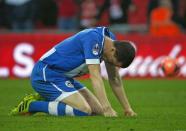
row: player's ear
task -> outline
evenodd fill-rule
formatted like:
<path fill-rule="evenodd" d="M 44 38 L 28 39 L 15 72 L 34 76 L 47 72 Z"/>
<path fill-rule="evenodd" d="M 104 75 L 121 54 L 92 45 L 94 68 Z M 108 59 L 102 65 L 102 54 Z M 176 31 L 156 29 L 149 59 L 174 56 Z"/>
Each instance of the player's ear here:
<path fill-rule="evenodd" d="M 116 50 L 117 49 L 113 46 L 111 49 L 112 52 L 115 52 Z"/>

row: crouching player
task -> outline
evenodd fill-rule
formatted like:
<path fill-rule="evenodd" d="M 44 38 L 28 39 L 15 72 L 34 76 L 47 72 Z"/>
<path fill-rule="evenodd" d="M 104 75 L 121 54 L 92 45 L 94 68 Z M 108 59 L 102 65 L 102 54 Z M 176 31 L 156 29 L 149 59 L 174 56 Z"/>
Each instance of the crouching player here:
<path fill-rule="evenodd" d="M 74 116 L 103 115 L 108 117 L 117 116 L 117 114 L 112 107 L 107 98 L 102 78 L 100 74 L 100 62 L 104 60 L 107 70 L 109 83 L 113 91 L 120 103 L 124 111 L 124 114 L 128 116 L 136 116 L 136 114 L 131 107 L 129 103 L 123 87 L 122 81 L 118 73 L 118 67 L 126 68 L 130 65 L 133 60 L 135 56 L 135 49 L 133 45 L 130 41 L 119 41 L 115 40 L 114 34 L 105 27 L 98 27 L 96 28 L 86 29 L 78 33 L 73 36 L 66 39 L 55 46 L 42 56 L 38 62 L 34 66 L 31 77 L 31 83 L 33 88 L 39 95 L 32 94 L 25 97 L 11 112 L 12 115 L 19 115 L 30 113 L 42 112 L 47 113 L 51 115 L 61 116 L 65 115 Z M 86 87 L 74 79 L 73 78 L 77 76 L 80 76 L 88 72 L 89 70 L 90 77 L 94 91 L 94 94 L 89 91 Z M 39 99 L 41 95 L 43 99 Z"/>

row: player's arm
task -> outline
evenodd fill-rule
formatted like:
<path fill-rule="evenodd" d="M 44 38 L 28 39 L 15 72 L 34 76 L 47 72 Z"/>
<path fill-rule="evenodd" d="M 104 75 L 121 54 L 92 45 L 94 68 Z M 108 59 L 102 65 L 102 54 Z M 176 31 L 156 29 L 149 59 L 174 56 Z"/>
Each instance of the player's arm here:
<path fill-rule="evenodd" d="M 136 114 L 131 107 L 126 94 L 125 90 L 124 90 L 121 78 L 119 75 L 118 70 L 118 68 L 113 65 L 109 63 L 105 62 L 106 67 L 108 75 L 108 79 L 110 84 L 113 91 L 123 108 L 126 116 L 136 116 Z"/>
<path fill-rule="evenodd" d="M 97 98 L 102 106 L 103 110 L 105 116 L 117 116 L 116 112 L 113 110 L 107 98 L 107 96 L 105 90 L 104 85 L 100 72 L 100 65 L 98 64 L 91 64 L 89 65 L 88 66 L 89 72 L 91 80 L 95 94 Z"/>

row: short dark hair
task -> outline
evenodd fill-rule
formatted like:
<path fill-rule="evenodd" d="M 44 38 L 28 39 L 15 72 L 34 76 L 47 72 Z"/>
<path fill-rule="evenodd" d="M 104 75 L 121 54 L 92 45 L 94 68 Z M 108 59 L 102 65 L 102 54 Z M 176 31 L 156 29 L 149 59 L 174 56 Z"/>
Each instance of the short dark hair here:
<path fill-rule="evenodd" d="M 116 49 L 116 53 L 115 54 L 117 61 L 121 63 L 122 66 L 120 67 L 124 68 L 128 67 L 132 62 L 135 56 L 136 52 L 135 48 L 131 41 L 116 41 L 118 40 L 114 41 L 113 42 Z"/>

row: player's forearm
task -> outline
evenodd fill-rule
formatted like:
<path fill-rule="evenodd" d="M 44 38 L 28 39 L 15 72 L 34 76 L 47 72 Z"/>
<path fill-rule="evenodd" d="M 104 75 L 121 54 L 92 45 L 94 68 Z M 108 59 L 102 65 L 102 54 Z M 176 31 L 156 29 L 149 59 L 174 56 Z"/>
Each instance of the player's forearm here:
<path fill-rule="evenodd" d="M 127 109 L 131 108 L 130 104 L 128 100 L 127 96 L 122 84 L 121 78 L 117 78 L 113 81 L 109 81 L 110 84 L 114 93 L 124 109 Z"/>
<path fill-rule="evenodd" d="M 104 84 L 102 78 L 98 77 L 96 79 L 92 79 L 92 83 L 94 90 L 96 96 L 100 103 L 101 103 L 103 110 L 108 110 L 106 109 L 111 108 L 111 106 L 108 100 L 104 86 Z"/>
<path fill-rule="evenodd" d="M 104 112 L 108 112 L 109 109 L 111 111 L 108 113 L 113 114 L 114 114 L 112 110 L 112 108 L 107 98 L 106 92 L 104 86 L 104 85 L 100 72 L 100 65 L 88 65 L 90 76 L 92 84 L 94 91 L 95 94 L 97 98 L 102 106 Z"/>
<path fill-rule="evenodd" d="M 108 76 L 110 85 L 111 85 L 113 91 L 119 101 L 124 109 L 127 109 L 131 108 L 127 98 L 124 88 L 123 90 L 123 86 L 121 78 L 118 72 L 118 68 L 117 68 L 109 63 L 106 62 L 105 64 L 107 69 Z"/>
<path fill-rule="evenodd" d="M 128 109 L 132 108 L 131 107 L 126 94 L 124 89 L 121 87 L 116 87 L 112 88 L 114 93 L 118 99 L 122 106 L 125 110 Z"/>

